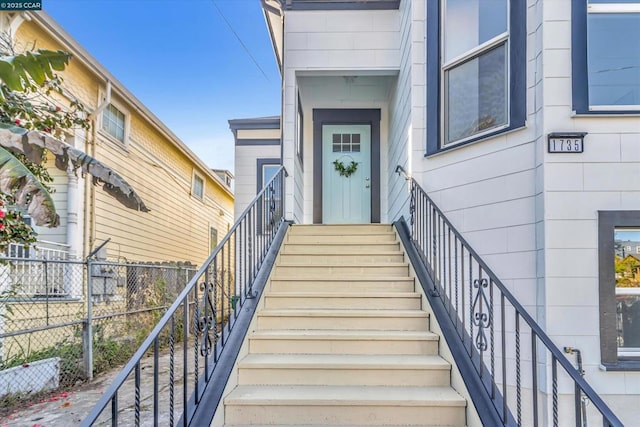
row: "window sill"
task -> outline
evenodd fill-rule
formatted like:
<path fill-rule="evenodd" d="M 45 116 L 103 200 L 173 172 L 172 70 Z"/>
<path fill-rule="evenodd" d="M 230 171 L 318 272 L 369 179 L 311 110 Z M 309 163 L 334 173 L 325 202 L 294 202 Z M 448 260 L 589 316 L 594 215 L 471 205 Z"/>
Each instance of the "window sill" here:
<path fill-rule="evenodd" d="M 516 132 L 526 128 L 527 126 L 526 122 L 518 125 L 511 126 L 497 130 L 493 132 L 476 137 L 463 142 L 445 147 L 442 147 L 436 150 L 431 152 L 427 151 L 427 152 L 424 156 L 425 158 L 429 158 L 448 152 L 461 148 L 468 146 L 468 145 L 477 143 L 484 142 L 497 136 L 500 136 Z"/>
<path fill-rule="evenodd" d="M 591 118 L 596 117 L 640 117 L 640 111 L 636 110 L 632 110 L 618 111 L 614 110 L 606 111 L 608 110 L 586 111 L 578 111 L 573 110 L 571 116 L 571 117 L 578 118 L 583 117 L 587 117 Z"/>
<path fill-rule="evenodd" d="M 99 135 L 108 141 L 116 145 L 127 153 L 129 153 L 129 144 L 127 139 L 124 140 L 126 141 L 121 141 L 114 137 L 110 134 L 100 129 L 98 132 Z"/>
<path fill-rule="evenodd" d="M 200 197 L 192 193 L 190 193 L 190 195 L 191 199 L 196 200 L 201 203 L 205 204 L 205 200 L 203 195 L 203 197 Z"/>
<path fill-rule="evenodd" d="M 622 371 L 635 372 L 640 372 L 640 358 L 627 359 L 620 360 L 616 363 L 604 363 L 600 365 L 600 369 L 604 371 L 611 372 L 618 372 Z"/>

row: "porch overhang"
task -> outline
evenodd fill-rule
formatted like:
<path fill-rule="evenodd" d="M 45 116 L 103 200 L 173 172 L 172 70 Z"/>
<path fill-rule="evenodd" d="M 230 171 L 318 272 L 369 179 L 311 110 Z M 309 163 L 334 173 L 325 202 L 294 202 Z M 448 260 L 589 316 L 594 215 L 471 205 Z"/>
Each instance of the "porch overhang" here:
<path fill-rule="evenodd" d="M 399 8 L 400 0 L 279 0 L 283 8 L 289 10 L 393 10 Z"/>
<path fill-rule="evenodd" d="M 282 70 L 284 51 L 284 12 L 290 10 L 395 10 L 399 9 L 400 0 L 261 0 L 262 8 L 279 69 L 282 74 Z"/>

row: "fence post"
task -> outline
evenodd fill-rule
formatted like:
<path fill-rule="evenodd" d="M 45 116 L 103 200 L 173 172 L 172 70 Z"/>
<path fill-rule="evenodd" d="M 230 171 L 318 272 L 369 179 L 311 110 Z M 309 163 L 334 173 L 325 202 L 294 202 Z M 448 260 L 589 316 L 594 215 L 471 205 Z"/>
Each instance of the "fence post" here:
<path fill-rule="evenodd" d="M 86 299 L 87 305 L 87 317 L 83 327 L 83 359 L 85 372 L 88 380 L 93 380 L 93 345 L 92 322 L 93 317 L 92 314 L 93 291 L 92 269 L 95 255 L 110 242 L 111 238 L 108 238 L 97 247 L 89 253 L 86 259 L 87 273 L 87 295 Z"/>
<path fill-rule="evenodd" d="M 87 316 L 83 324 L 83 358 L 85 374 L 88 380 L 93 380 L 93 351 L 92 316 L 92 258 L 87 257 L 86 264 L 87 270 L 86 311 Z"/>

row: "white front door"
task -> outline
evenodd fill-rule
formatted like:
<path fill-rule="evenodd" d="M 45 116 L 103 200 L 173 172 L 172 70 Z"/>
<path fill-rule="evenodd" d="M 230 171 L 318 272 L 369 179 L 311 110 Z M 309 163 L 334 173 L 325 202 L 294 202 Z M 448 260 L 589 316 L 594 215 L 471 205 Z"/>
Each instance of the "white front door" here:
<path fill-rule="evenodd" d="M 324 224 L 347 223 L 371 223 L 371 125 L 322 125 L 322 204 L 323 208 L 322 216 Z"/>

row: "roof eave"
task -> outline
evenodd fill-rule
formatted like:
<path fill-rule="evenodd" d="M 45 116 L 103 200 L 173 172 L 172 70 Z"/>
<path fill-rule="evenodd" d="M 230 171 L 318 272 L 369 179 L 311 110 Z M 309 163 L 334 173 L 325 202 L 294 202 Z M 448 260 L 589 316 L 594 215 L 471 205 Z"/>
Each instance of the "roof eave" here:
<path fill-rule="evenodd" d="M 71 52 L 74 57 L 105 82 L 110 81 L 113 88 L 123 101 L 131 106 L 149 122 L 163 133 L 166 138 L 188 158 L 202 169 L 204 173 L 218 184 L 220 188 L 233 197 L 233 193 L 224 184 L 220 178 L 212 172 L 210 166 L 208 166 L 155 115 L 112 74 L 102 65 L 46 12 L 38 11 L 37 13 L 27 12 L 28 17 L 40 25 L 59 43 Z"/>

